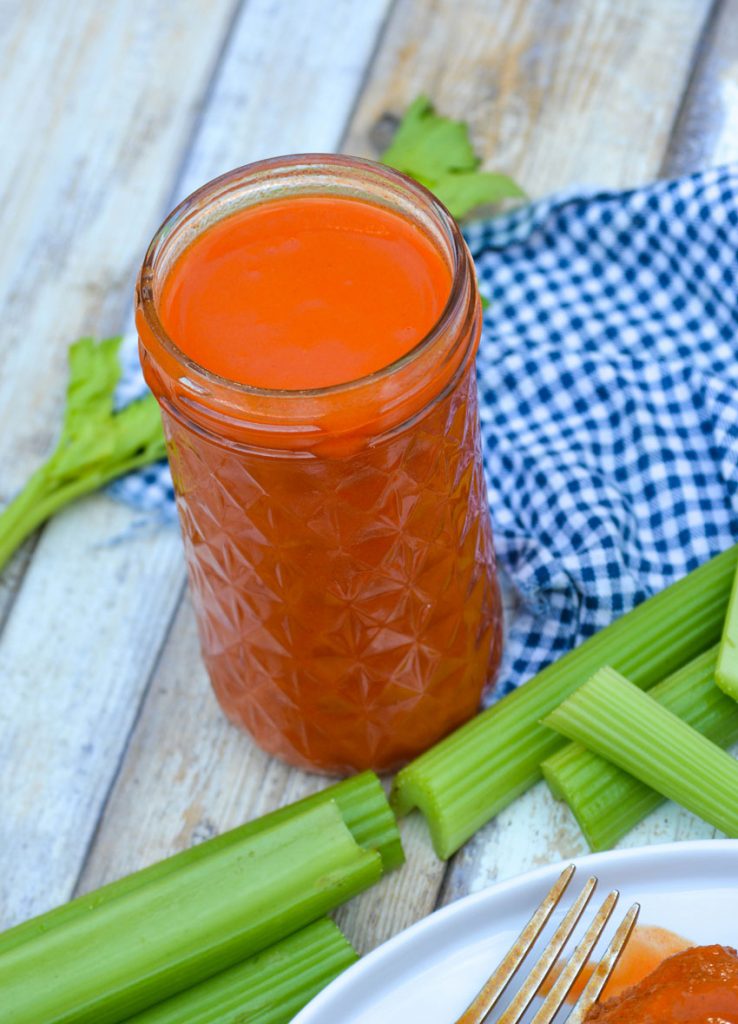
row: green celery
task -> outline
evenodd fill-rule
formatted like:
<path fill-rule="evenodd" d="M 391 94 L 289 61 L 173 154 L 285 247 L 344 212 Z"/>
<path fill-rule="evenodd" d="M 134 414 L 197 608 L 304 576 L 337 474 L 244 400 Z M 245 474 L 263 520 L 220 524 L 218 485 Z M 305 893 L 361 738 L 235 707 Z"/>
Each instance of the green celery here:
<path fill-rule="evenodd" d="M 604 664 L 611 664 L 642 687 L 651 686 L 718 641 L 738 559 L 738 546 L 734 546 L 646 601 L 537 674 L 530 681 L 469 722 L 401 770 L 396 777 L 392 800 L 398 814 L 418 806 L 428 821 L 436 853 L 444 859 L 452 854 L 480 827 L 541 777 L 540 764 L 563 744 L 559 736 L 541 724 L 541 719 Z"/>
<path fill-rule="evenodd" d="M 468 124 L 438 115 L 427 97 L 421 95 L 413 101 L 400 122 L 390 146 L 386 149 L 381 158 L 384 163 L 411 176 L 431 190 L 457 219 L 462 217 L 476 207 L 498 202 L 507 198 L 525 198 L 525 193 L 509 176 L 500 173 L 479 171 L 480 159 L 475 153 L 470 139 Z"/>
<path fill-rule="evenodd" d="M 71 346 L 69 352 L 69 378 L 61 436 L 54 451 L 44 464 L 32 475 L 23 489 L 0 514 L 0 571 L 18 547 L 32 532 L 64 505 L 103 486 L 115 478 L 141 466 L 165 458 L 166 452 L 158 405 L 151 394 L 114 412 L 114 391 L 120 375 L 118 351 L 122 339 L 113 337 L 97 344 L 90 338 L 83 338 Z"/>
<path fill-rule="evenodd" d="M 328 919 L 322 919 L 239 964 L 129 1019 L 125 1024 L 245 1024 L 288 1024 L 304 1006 L 336 977 L 357 960 L 357 955 L 336 925 Z"/>
<path fill-rule="evenodd" d="M 16 926 L 0 934 L 0 954 L 36 936 L 90 913 L 113 899 L 133 891 L 274 825 L 290 820 L 309 808 L 334 800 L 359 846 L 380 852 L 385 872 L 403 864 L 404 856 L 396 821 L 377 776 L 371 772 L 366 772 L 352 778 L 333 785 L 311 796 L 277 810 L 131 874 Z"/>
<path fill-rule="evenodd" d="M 571 739 L 576 740 L 664 796 L 675 801 L 729 836 L 738 838 L 738 762 L 733 758 L 615 670 L 608 666 L 601 669 L 545 717 L 545 724 Z"/>
<path fill-rule="evenodd" d="M 230 967 L 291 934 L 377 881 L 382 874 L 380 854 L 359 848 L 334 802 L 327 802 L 259 832 L 99 907 L 97 911 L 55 928 L 0 955 L 0 990 L 5 1024 L 115 1024 Z"/>
<path fill-rule="evenodd" d="M 663 801 L 662 795 L 578 743 L 568 743 L 541 764 L 543 774 L 554 796 L 567 802 L 592 850 L 608 850 Z M 726 696 L 713 682 L 718 650 L 715 646 L 648 691 L 650 696 L 717 745 L 726 748 L 738 740 L 738 704 Z"/>
<path fill-rule="evenodd" d="M 719 687 L 734 700 L 738 700 L 738 571 L 736 571 L 720 644 L 716 670 L 716 681 Z"/>

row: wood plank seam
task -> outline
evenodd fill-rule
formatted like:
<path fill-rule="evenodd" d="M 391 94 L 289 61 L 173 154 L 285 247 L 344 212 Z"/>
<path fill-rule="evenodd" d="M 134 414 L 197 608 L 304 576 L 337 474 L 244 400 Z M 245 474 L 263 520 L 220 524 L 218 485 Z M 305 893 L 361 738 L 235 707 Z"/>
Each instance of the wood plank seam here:
<path fill-rule="evenodd" d="M 659 177 L 667 177 L 670 173 L 669 168 L 672 161 L 672 149 L 678 147 L 679 136 L 684 127 L 685 119 L 691 100 L 695 93 L 704 70 L 705 62 L 723 6 L 723 0 L 712 0 L 701 32 L 695 43 L 690 63 L 690 71 L 685 83 L 683 92 L 675 113 L 671 129 L 667 139 L 662 163 L 659 172 Z"/>
<path fill-rule="evenodd" d="M 222 68 L 232 44 L 236 27 L 250 0 L 234 0 L 231 15 L 226 25 L 220 45 L 214 56 L 211 71 L 199 102 L 197 111 L 193 119 L 188 139 L 183 147 L 177 170 L 172 179 L 172 186 L 167 200 L 163 205 L 161 216 L 162 222 L 172 208 L 181 201 L 181 193 L 195 144 L 202 131 L 204 124 L 213 105 L 214 96 Z M 132 311 L 129 305 L 125 318 L 127 331 L 133 328 Z"/>
<path fill-rule="evenodd" d="M 346 151 L 346 144 L 356 112 L 369 80 L 378 54 L 382 48 L 396 7 L 400 0 L 391 0 L 385 13 L 373 47 L 365 68 L 364 73 L 357 85 L 354 97 L 337 147 L 337 151 L 349 155 L 355 155 Z"/>
<path fill-rule="evenodd" d="M 720 65 L 732 52 L 732 46 L 738 30 L 738 0 L 714 0 L 694 52 L 691 70 L 668 140 L 660 173 L 665 178 L 698 170 L 694 158 L 701 163 L 705 155 L 713 156 L 709 145 L 725 133 L 725 127 L 720 121 L 721 97 L 717 94 L 715 79 L 721 70 Z M 696 139 L 691 136 L 696 130 L 699 134 L 700 153 L 693 153 Z M 736 159 L 736 150 L 732 151 L 728 158 Z"/>
<path fill-rule="evenodd" d="M 119 755 L 117 764 L 109 779 L 107 788 L 94 828 L 90 834 L 82 855 L 72 890 L 73 897 L 79 894 L 80 883 L 92 849 L 95 843 L 111 797 L 127 757 L 131 744 L 145 707 L 148 693 L 163 657 L 167 639 L 180 609 L 188 582 L 183 579 L 180 589 L 179 597 L 173 607 L 163 632 L 160 644 L 147 679 L 139 698 L 135 714 L 132 719 Z"/>

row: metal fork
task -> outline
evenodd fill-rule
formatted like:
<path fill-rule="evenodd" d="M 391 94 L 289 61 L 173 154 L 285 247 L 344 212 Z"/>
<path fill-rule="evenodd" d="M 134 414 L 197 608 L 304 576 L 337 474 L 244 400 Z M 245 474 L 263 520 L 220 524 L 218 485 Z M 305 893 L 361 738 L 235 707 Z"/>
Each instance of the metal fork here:
<path fill-rule="evenodd" d="M 563 872 L 539 906 L 502 961 L 471 1004 L 454 1024 L 482 1024 L 498 1003 L 503 993 L 529 953 L 561 899 L 575 872 L 575 866 L 570 864 Z M 519 1024 L 544 980 L 555 965 L 590 899 L 597 883 L 596 877 L 590 877 L 579 895 L 565 915 L 545 949 L 509 1005 L 495 1020 L 496 1024 Z M 575 982 L 588 962 L 591 953 L 613 912 L 619 896 L 618 891 L 612 891 L 605 899 L 585 934 L 551 988 L 531 1024 L 551 1024 Z M 596 1001 L 613 970 L 634 927 L 640 908 L 637 903 L 631 906 L 616 931 L 605 953 L 594 970 L 581 995 L 566 1018 L 566 1024 L 582 1024 L 589 1010 Z"/>

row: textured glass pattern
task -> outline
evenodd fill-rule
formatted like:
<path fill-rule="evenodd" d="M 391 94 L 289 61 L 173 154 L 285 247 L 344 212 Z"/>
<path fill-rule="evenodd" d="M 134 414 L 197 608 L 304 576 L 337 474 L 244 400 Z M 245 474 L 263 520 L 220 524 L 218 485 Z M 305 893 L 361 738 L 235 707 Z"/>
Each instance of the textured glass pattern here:
<path fill-rule="evenodd" d="M 494 568 L 491 531 L 482 470 L 474 370 L 469 365 L 455 386 L 393 435 L 338 458 L 239 450 L 196 433 L 164 413 L 172 468 L 203 652 L 217 697 L 231 720 L 245 727 L 264 749 L 294 764 L 327 772 L 396 768 L 476 712 L 482 691 L 498 667 L 501 638 L 501 606 Z"/>

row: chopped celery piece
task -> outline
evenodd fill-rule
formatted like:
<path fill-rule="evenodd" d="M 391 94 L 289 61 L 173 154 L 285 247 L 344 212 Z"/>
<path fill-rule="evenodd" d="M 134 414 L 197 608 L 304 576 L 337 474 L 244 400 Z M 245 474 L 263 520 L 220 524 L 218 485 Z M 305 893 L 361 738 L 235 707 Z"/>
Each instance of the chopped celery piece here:
<path fill-rule="evenodd" d="M 612 847 L 641 820 L 661 803 L 664 797 L 613 764 L 577 743 L 568 743 L 542 763 L 542 772 L 554 796 L 567 802 L 592 850 L 604 850 Z M 718 650 L 715 646 L 648 691 L 650 696 L 717 745 L 724 748 L 738 741 L 738 704 L 726 696 L 713 682 Z"/>
<path fill-rule="evenodd" d="M 734 577 L 733 585 L 720 643 L 716 671 L 716 681 L 719 687 L 733 699 L 738 700 L 738 570 Z"/>
<path fill-rule="evenodd" d="M 366 772 L 347 780 L 335 784 L 316 794 L 251 821 L 212 839 L 183 851 L 16 926 L 0 934 L 0 954 L 27 940 L 93 911 L 111 900 L 167 875 L 276 824 L 289 820 L 307 809 L 333 800 L 337 804 L 345 822 L 359 846 L 377 850 L 382 857 L 384 869 L 388 871 L 402 864 L 404 856 L 396 821 L 377 776 L 371 772 Z"/>
<path fill-rule="evenodd" d="M 611 667 L 604 667 L 545 717 L 546 724 L 610 761 L 664 796 L 675 801 L 729 836 L 738 838 L 738 762 Z"/>
<path fill-rule="evenodd" d="M 646 601 L 537 674 L 537 676 L 437 744 L 397 774 L 392 801 L 398 814 L 417 806 L 427 819 L 437 855 L 446 859 L 480 827 L 541 777 L 540 764 L 563 744 L 559 737 L 539 721 L 604 664 L 612 664 L 643 688 L 652 685 L 719 640 L 738 554 L 736 545 Z"/>
<path fill-rule="evenodd" d="M 304 1006 L 336 977 L 357 960 L 357 955 L 336 925 L 330 920 L 322 919 L 243 962 L 127 1020 L 126 1024 L 262 1024 L 288 1024 Z"/>
<path fill-rule="evenodd" d="M 0 987 L 4 1024 L 114 1024 L 228 968 L 299 929 L 378 880 L 382 873 L 379 853 L 359 848 L 333 802 L 308 808 L 298 816 L 252 835 L 99 907 L 97 911 L 50 930 L 0 955 Z"/>

